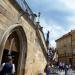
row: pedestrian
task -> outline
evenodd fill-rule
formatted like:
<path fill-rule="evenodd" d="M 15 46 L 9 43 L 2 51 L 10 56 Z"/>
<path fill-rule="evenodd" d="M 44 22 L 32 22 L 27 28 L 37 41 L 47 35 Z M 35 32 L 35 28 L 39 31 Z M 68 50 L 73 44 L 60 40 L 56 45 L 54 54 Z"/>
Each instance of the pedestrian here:
<path fill-rule="evenodd" d="M 59 62 L 59 70 L 62 71 L 63 67 L 63 63 L 61 62 Z"/>
<path fill-rule="evenodd" d="M 48 62 L 44 70 L 44 72 L 47 74 L 45 75 L 50 75 L 51 73 L 51 63 Z"/>
<path fill-rule="evenodd" d="M 68 64 L 65 64 L 65 75 L 67 75 L 68 68 Z"/>
<path fill-rule="evenodd" d="M 71 69 L 71 64 L 69 64 L 69 69 Z"/>
<path fill-rule="evenodd" d="M 14 66 L 12 56 L 8 56 L 7 59 L 7 61 L 2 64 L 0 68 L 1 72 L 0 71 L 0 75 L 14 75 L 15 73 L 15 64 Z"/>
<path fill-rule="evenodd" d="M 63 67 L 63 72 L 65 69 L 65 63 L 64 62 L 62 63 Z"/>

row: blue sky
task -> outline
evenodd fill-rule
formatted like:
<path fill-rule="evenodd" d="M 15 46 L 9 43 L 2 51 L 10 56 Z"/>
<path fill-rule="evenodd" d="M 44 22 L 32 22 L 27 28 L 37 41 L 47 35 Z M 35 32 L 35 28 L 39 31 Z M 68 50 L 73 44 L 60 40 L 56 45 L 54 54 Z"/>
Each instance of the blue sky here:
<path fill-rule="evenodd" d="M 43 28 L 44 33 L 46 36 L 48 29 L 50 32 L 50 39 L 49 37 L 51 45 L 55 47 L 56 45 L 55 40 L 57 39 L 66 33 L 73 29 L 75 29 L 75 0 L 26 0 L 26 1 L 34 13 L 36 13 L 41 12 L 40 23 Z"/>

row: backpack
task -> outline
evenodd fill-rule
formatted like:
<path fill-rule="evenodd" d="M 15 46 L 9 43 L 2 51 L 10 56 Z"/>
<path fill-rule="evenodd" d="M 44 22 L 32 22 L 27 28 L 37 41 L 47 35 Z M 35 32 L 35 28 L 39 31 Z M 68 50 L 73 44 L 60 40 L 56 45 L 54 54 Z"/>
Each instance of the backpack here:
<path fill-rule="evenodd" d="M 4 64 L 3 68 L 1 72 L 1 75 L 10 74 L 12 74 L 12 69 L 13 67 L 11 63 L 5 63 L 5 66 Z"/>

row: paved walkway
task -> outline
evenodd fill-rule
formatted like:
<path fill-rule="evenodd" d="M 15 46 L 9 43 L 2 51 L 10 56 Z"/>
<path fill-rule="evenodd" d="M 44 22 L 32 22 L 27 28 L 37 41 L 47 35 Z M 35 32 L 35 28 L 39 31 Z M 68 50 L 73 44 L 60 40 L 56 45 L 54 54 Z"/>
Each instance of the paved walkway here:
<path fill-rule="evenodd" d="M 56 71 L 56 73 L 52 73 L 49 75 L 65 75 L 65 71 L 58 71 L 60 70 Z M 75 75 L 75 70 L 70 69 L 67 71 L 67 75 Z M 46 74 L 45 73 L 45 75 L 46 75 Z"/>
<path fill-rule="evenodd" d="M 71 69 L 69 71 L 68 69 L 67 75 L 75 75 L 75 71 Z M 57 71 L 58 75 L 65 75 L 65 71 Z"/>

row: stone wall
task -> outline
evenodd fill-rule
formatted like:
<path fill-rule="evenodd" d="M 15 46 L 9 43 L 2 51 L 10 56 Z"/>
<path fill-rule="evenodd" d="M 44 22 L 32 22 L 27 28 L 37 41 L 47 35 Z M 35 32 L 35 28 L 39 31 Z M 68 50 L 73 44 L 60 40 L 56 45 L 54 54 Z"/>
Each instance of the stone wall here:
<path fill-rule="evenodd" d="M 21 16 L 20 18 L 20 14 L 19 11 L 13 6 L 14 5 L 10 3 L 10 0 L 0 0 L 0 49 L 1 47 L 2 41 L 4 37 L 4 35 L 7 31 L 12 29 L 14 25 L 17 25 L 18 27 L 18 25 L 23 27 L 24 31 L 26 35 L 27 41 L 27 55 L 25 69 L 25 75 L 38 75 L 39 72 L 43 72 L 43 70 L 45 66 L 46 62 L 45 57 L 43 53 L 43 51 L 41 45 L 39 41 L 39 37 L 38 39 L 36 32 L 35 25 L 29 21 L 28 21 L 23 17 L 25 16 Z M 45 41 L 42 35 L 41 36 L 43 40 L 42 39 L 45 48 L 44 48 L 46 51 L 45 42 Z M 2 58 L 2 51 L 0 51 L 0 62 Z M 14 4 L 16 4 L 15 2 Z"/>

